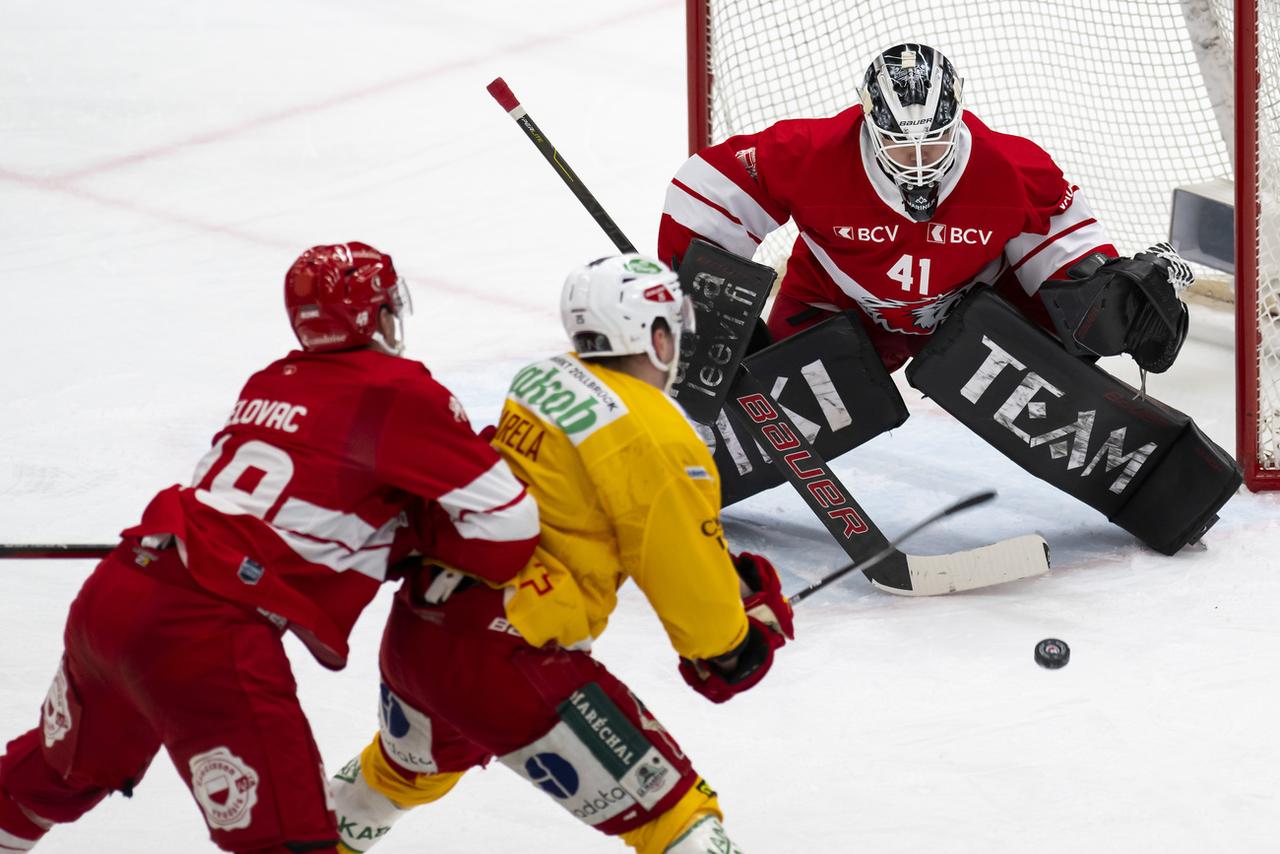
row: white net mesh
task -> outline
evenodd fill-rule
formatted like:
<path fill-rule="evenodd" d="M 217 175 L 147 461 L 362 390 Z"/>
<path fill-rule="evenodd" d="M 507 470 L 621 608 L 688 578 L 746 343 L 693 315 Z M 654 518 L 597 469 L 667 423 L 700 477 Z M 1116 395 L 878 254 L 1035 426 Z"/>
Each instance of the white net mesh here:
<path fill-rule="evenodd" d="M 876 52 L 896 43 L 920 41 L 942 50 L 965 79 L 965 106 L 997 130 L 1028 136 L 1048 150 L 1070 179 L 1080 185 L 1122 253 L 1137 252 L 1168 236 L 1172 188 L 1233 175 L 1232 0 L 933 0 L 929 3 L 887 4 L 870 0 L 711 0 L 708 16 L 708 68 L 710 72 L 710 141 L 760 129 L 784 117 L 831 115 L 855 103 L 863 73 Z M 1280 470 L 1277 432 L 1280 428 L 1280 255 L 1280 212 L 1263 197 L 1260 227 L 1260 360 L 1262 465 Z M 1259 109 L 1261 145 L 1260 184 L 1274 196 L 1279 186 L 1276 145 L 1280 138 L 1277 37 L 1280 0 L 1249 0 L 1259 5 L 1262 88 Z M 784 258 L 796 234 L 790 226 L 766 240 L 756 258 L 776 265 Z"/>

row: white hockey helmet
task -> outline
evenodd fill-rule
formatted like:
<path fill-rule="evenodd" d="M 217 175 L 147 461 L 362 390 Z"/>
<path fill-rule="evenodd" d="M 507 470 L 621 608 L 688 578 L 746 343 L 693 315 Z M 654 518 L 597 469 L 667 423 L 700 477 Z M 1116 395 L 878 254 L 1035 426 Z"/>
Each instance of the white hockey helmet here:
<path fill-rule="evenodd" d="M 908 43 L 891 47 L 876 57 L 867 69 L 860 95 L 878 164 L 894 180 L 902 194 L 905 208 L 915 221 L 929 220 L 936 209 L 940 181 L 956 160 L 956 135 L 963 111 L 962 81 L 949 60 L 940 52 L 924 44 Z"/>
<path fill-rule="evenodd" d="M 646 256 L 632 253 L 601 258 L 571 272 L 565 282 L 561 299 L 561 316 L 564 327 L 578 355 L 586 359 L 645 353 L 656 368 L 674 377 L 681 334 L 695 332 L 693 304 L 681 289 L 677 275 L 664 265 Z M 658 318 L 664 321 L 675 339 L 675 356 L 663 363 L 652 346 L 652 328 Z"/>

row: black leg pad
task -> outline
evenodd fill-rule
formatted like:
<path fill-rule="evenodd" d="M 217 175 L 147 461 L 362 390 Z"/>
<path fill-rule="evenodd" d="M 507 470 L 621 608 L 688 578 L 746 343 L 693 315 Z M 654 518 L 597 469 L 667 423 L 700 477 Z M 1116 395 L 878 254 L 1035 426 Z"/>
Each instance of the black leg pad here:
<path fill-rule="evenodd" d="M 1060 344 L 988 288 L 967 295 L 906 370 L 907 381 L 1027 471 L 1094 508 L 1157 551 L 1170 555 L 1201 536 L 1217 519 L 1217 512 L 1242 484 L 1242 473 L 1230 454 L 1207 438 L 1188 416 L 1138 391 L 1089 363 L 1065 353 Z"/>

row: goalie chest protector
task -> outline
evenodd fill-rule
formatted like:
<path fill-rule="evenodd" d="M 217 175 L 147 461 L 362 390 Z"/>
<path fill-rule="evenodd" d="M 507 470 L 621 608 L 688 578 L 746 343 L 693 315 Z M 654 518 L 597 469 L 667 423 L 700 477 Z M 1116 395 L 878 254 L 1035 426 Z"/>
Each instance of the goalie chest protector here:
<path fill-rule="evenodd" d="M 1243 482 L 1234 458 L 1204 435 L 1189 417 L 1138 391 L 1089 363 L 1068 355 L 1057 341 L 1030 322 L 989 288 L 980 288 L 965 298 L 906 369 L 907 381 L 1027 471 L 1084 502 L 1157 551 L 1170 555 L 1202 536 L 1217 519 L 1217 512 Z"/>

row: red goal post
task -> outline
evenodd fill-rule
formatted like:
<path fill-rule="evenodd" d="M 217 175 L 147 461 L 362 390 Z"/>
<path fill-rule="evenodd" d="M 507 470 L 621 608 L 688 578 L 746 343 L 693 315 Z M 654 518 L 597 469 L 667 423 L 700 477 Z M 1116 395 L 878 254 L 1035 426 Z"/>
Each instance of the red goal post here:
<path fill-rule="evenodd" d="M 889 4 L 873 0 L 687 0 L 689 152 L 736 134 L 752 132 L 787 117 L 830 115 L 854 103 L 863 71 L 878 49 L 916 39 L 943 50 L 966 79 L 966 106 L 996 129 L 1028 136 L 1043 145 L 1086 194 L 1122 252 L 1132 253 L 1168 237 L 1173 189 L 1234 178 L 1237 452 L 1249 489 L 1280 489 L 1280 0 L 936 0 Z M 756 259 L 779 264 L 796 234 L 791 226 L 765 241 Z"/>
<path fill-rule="evenodd" d="M 1235 191 L 1237 419 L 1237 458 L 1244 469 L 1246 486 L 1255 491 L 1280 489 L 1280 0 L 1236 0 L 1234 37 L 1235 49 Z"/>

